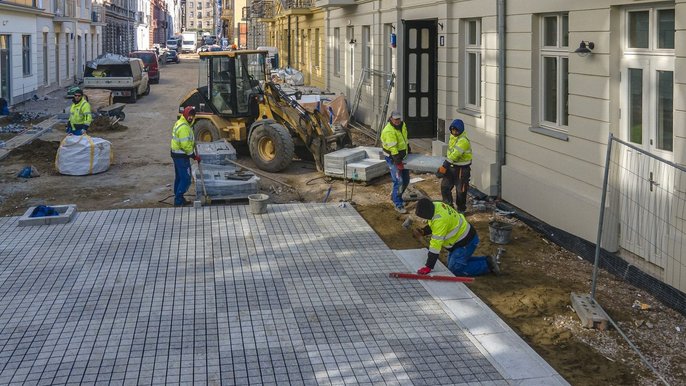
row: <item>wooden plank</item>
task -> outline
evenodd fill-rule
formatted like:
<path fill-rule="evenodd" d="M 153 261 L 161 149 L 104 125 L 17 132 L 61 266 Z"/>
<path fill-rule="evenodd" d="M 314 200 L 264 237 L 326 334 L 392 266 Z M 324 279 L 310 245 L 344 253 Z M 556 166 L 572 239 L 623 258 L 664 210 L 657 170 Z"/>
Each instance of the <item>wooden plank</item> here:
<path fill-rule="evenodd" d="M 5 146 L 0 149 L 0 161 L 9 155 L 11 151 L 32 141 L 51 129 L 56 124 L 63 120 L 58 116 L 54 116 L 46 120 L 35 125 L 31 128 L 23 131 L 14 137 L 5 142 Z"/>

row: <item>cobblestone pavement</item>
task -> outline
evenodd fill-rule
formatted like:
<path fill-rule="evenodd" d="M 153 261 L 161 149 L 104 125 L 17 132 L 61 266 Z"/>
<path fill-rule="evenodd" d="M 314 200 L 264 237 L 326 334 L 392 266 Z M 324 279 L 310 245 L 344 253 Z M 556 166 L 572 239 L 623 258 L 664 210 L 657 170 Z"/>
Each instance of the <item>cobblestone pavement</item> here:
<path fill-rule="evenodd" d="M 216 206 L 207 208 L 141 209 L 82 212 L 69 224 L 17 228 L 18 217 L 0 218 L 0 384 L 271 384 L 457 384 L 510 385 L 492 362 L 419 281 L 391 279 L 387 272 L 407 270 L 403 262 L 390 251 L 353 208 L 322 204 L 271 205 L 266 215 L 251 215 L 247 206 Z"/>

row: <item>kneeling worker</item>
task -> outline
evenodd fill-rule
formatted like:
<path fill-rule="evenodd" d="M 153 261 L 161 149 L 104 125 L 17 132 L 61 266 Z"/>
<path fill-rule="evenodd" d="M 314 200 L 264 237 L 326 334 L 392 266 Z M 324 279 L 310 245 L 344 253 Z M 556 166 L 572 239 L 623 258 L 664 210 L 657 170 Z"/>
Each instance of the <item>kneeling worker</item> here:
<path fill-rule="evenodd" d="M 448 262 L 448 269 L 457 276 L 478 276 L 491 272 L 497 275 L 501 274 L 499 267 L 493 256 L 472 256 L 479 243 L 479 238 L 474 227 L 469 224 L 463 214 L 457 212 L 454 208 L 443 202 L 433 202 L 425 197 L 417 202 L 415 213 L 418 217 L 428 220 L 428 225 L 423 230 L 415 229 L 415 236 L 431 235 L 431 238 L 426 265 L 418 270 L 417 273 L 423 275 L 430 273 L 434 267 L 438 259 L 441 248 L 445 248 L 449 251 Z"/>

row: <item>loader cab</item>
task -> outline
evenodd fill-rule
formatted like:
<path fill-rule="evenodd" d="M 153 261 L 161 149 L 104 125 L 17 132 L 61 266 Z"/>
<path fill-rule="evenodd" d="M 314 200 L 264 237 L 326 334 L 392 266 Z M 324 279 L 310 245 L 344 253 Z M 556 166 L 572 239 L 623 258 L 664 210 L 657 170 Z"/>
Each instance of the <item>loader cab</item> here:
<path fill-rule="evenodd" d="M 264 59 L 267 53 L 259 51 L 220 51 L 200 53 L 200 65 L 198 90 L 208 102 L 210 112 L 225 118 L 242 117 L 256 118 L 258 114 L 258 104 L 263 95 L 262 86 L 266 78 Z"/>

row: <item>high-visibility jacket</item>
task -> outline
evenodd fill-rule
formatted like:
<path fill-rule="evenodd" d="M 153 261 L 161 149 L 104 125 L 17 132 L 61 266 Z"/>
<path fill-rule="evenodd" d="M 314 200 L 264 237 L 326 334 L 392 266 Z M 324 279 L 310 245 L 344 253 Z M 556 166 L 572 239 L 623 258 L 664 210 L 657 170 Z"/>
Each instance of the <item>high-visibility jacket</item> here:
<path fill-rule="evenodd" d="M 429 249 L 429 253 L 438 254 L 443 247 L 448 249 L 468 235 L 470 230 L 471 226 L 463 215 L 458 212 L 451 206 L 443 202 L 433 202 L 434 206 L 434 215 L 432 219 L 428 220 L 428 224 L 431 229 L 432 234 Z"/>
<path fill-rule="evenodd" d="M 472 161 L 472 151 L 470 142 L 465 131 L 463 133 L 457 136 L 451 135 L 449 141 L 447 152 L 446 160 L 452 164 L 460 166 L 470 165 Z"/>
<path fill-rule="evenodd" d="M 171 145 L 171 152 L 174 154 L 190 156 L 189 155 L 193 154 L 195 145 L 194 140 L 193 132 L 189 123 L 182 115 L 174 125 L 172 134 Z"/>
<path fill-rule="evenodd" d="M 73 130 L 76 130 L 74 125 L 81 124 L 90 125 L 91 121 L 92 123 L 91 106 L 87 100 L 83 96 L 79 102 L 71 105 L 70 109 L 70 113 L 69 122 Z"/>
<path fill-rule="evenodd" d="M 381 140 L 383 149 L 386 154 L 392 156 L 396 155 L 404 151 L 403 158 L 406 156 L 408 147 L 408 138 L 406 125 L 403 121 L 401 130 L 396 129 L 389 121 L 383 129 L 381 135 Z"/>

